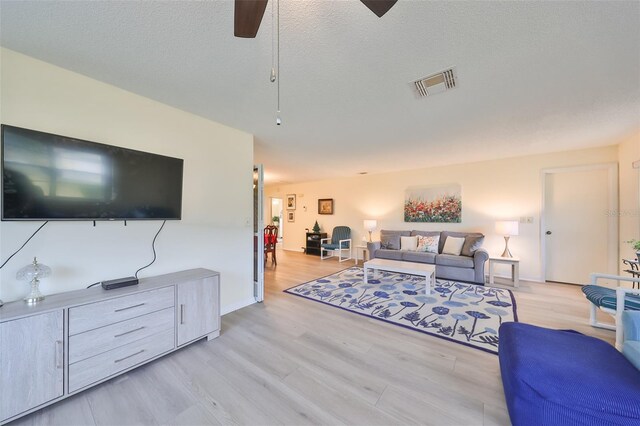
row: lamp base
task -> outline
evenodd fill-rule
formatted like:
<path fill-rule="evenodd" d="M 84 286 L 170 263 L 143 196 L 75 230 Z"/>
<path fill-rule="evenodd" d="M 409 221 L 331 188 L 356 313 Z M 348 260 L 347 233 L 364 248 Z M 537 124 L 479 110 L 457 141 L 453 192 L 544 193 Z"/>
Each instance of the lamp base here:
<path fill-rule="evenodd" d="M 31 290 L 29 294 L 22 300 L 29 305 L 33 305 L 43 300 L 44 300 L 45 296 L 40 292 L 39 287 L 39 280 L 36 278 L 34 278 L 31 283 Z"/>
<path fill-rule="evenodd" d="M 30 295 L 26 297 L 23 299 L 25 303 L 26 303 L 29 305 L 33 305 L 45 299 L 44 295 L 35 296 L 35 297 L 30 294 Z"/>
<path fill-rule="evenodd" d="M 509 244 L 509 236 L 504 236 L 505 240 L 505 247 L 504 251 L 500 257 L 511 258 L 513 257 L 509 249 L 508 242 Z"/>
<path fill-rule="evenodd" d="M 369 234 L 369 242 L 372 242 L 372 231 L 369 230 L 368 232 Z"/>

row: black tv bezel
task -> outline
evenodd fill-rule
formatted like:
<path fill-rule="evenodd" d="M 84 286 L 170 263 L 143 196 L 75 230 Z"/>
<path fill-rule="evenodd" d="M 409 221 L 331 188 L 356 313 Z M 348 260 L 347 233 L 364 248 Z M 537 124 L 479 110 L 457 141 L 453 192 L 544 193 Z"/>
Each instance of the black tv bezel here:
<path fill-rule="evenodd" d="M 133 149 L 71 137 L 12 125 L 4 124 L 0 124 L 0 188 L 2 188 L 2 193 L 0 197 L 0 221 L 5 222 L 27 222 L 58 221 L 62 222 L 85 221 L 93 222 L 102 221 L 163 221 L 182 220 L 184 175 L 184 159 Z M 30 131 L 42 134 L 105 147 L 122 149 L 127 151 L 167 158 L 180 161 L 182 168 L 179 197 L 180 195 L 180 207 L 178 217 L 129 218 L 106 218 L 102 217 L 96 218 L 5 218 L 4 213 L 4 152 L 5 146 L 4 142 L 5 128 L 10 128 Z"/>

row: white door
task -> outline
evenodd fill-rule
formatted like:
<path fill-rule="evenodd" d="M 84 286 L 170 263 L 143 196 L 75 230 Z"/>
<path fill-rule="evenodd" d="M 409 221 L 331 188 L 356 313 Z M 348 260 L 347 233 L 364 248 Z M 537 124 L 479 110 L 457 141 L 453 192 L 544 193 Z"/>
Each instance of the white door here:
<path fill-rule="evenodd" d="M 253 223 L 254 233 L 254 296 L 257 302 L 262 302 L 264 298 L 264 206 L 263 202 L 264 196 L 264 174 L 262 165 L 256 165 L 253 171 L 253 181 L 254 215 Z"/>
<path fill-rule="evenodd" d="M 543 233 L 545 249 L 546 281 L 582 284 L 589 284 L 589 275 L 594 272 L 609 273 L 616 273 L 618 236 L 617 235 L 617 217 L 613 214 L 617 201 L 617 188 L 614 183 L 618 176 L 613 176 L 613 181 L 611 174 L 617 175 L 617 169 L 609 166 L 588 168 L 564 169 L 554 172 L 547 172 L 544 176 L 544 202 Z"/>

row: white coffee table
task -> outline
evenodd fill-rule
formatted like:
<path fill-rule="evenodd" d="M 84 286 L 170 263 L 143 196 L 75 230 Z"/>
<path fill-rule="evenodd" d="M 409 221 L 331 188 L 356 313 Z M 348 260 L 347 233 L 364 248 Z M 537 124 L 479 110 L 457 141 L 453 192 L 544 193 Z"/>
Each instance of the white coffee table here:
<path fill-rule="evenodd" d="M 436 286 L 435 265 L 393 260 L 376 258 L 364 263 L 364 281 L 366 285 L 368 282 L 368 274 L 369 270 L 373 270 L 374 276 L 376 271 L 381 270 L 421 276 L 425 276 L 425 294 L 430 294 L 432 285 Z"/>

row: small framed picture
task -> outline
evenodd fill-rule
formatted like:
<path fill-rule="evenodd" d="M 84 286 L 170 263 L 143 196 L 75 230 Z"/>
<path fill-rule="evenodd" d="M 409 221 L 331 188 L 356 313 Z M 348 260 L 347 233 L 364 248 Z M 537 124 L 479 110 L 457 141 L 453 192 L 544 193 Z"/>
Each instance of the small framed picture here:
<path fill-rule="evenodd" d="M 287 194 L 286 199 L 287 210 L 295 210 L 296 208 L 296 195 L 294 194 Z"/>
<path fill-rule="evenodd" d="M 328 215 L 332 215 L 333 214 L 334 206 L 334 200 L 332 199 L 319 199 L 318 202 L 318 214 Z"/>
<path fill-rule="evenodd" d="M 295 222 L 295 213 L 294 211 L 290 211 L 288 212 L 287 213 L 287 218 L 288 222 Z"/>

